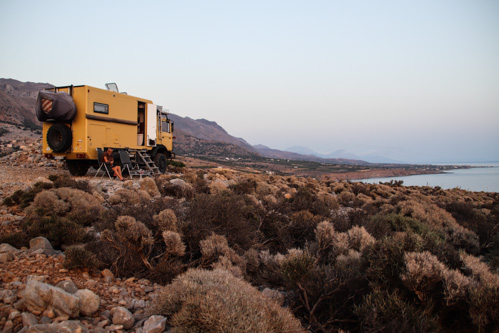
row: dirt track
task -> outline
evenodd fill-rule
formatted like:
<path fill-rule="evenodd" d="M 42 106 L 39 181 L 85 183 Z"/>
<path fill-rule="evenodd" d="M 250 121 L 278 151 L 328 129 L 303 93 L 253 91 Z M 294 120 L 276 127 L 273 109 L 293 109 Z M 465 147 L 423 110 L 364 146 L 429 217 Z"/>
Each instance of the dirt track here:
<path fill-rule="evenodd" d="M 24 168 L 16 166 L 12 166 L 1 163 L 0 166 L 0 196 L 2 199 L 10 195 L 19 189 L 23 189 L 30 185 L 32 181 L 40 177 L 48 177 L 49 175 L 60 174 L 70 174 L 67 170 L 52 168 L 43 168 L 39 167 L 35 168 Z"/>

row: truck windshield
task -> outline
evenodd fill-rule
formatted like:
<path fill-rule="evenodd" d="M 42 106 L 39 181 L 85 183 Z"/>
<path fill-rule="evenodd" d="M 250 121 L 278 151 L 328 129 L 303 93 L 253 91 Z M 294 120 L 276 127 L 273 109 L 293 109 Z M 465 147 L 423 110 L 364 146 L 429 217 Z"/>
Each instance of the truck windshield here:
<path fill-rule="evenodd" d="M 165 132 L 170 133 L 170 123 L 166 116 L 162 116 L 161 119 L 161 128 L 162 132 Z"/>

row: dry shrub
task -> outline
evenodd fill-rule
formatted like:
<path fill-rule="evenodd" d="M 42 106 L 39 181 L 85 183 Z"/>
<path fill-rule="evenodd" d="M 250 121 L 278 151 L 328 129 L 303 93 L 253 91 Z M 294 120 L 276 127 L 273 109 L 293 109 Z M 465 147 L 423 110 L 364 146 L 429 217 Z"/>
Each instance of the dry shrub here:
<path fill-rule="evenodd" d="M 330 247 L 332 246 L 335 235 L 335 230 L 333 224 L 327 221 L 323 221 L 318 224 L 315 233 L 317 241 L 318 241 L 319 247 L 321 250 L 325 250 Z"/>
<path fill-rule="evenodd" d="M 64 215 L 68 211 L 70 207 L 69 203 L 62 200 L 52 191 L 48 190 L 40 192 L 36 195 L 33 202 L 31 206 L 34 210 L 37 215 L 42 216 L 53 215 L 51 214 L 60 215 Z"/>
<path fill-rule="evenodd" d="M 291 236 L 294 241 L 293 246 L 298 247 L 303 247 L 307 241 L 310 241 L 314 239 L 314 232 L 317 225 L 321 218 L 320 216 L 314 216 L 310 211 L 306 210 L 303 210 L 296 212 L 291 215 L 291 222 L 288 227 Z"/>
<path fill-rule="evenodd" d="M 444 297 L 446 301 L 447 305 L 452 305 L 465 298 L 469 284 L 470 284 L 471 280 L 459 271 L 455 269 L 448 269 L 443 272 L 444 286 Z"/>
<path fill-rule="evenodd" d="M 246 262 L 246 269 L 248 274 L 254 282 L 255 284 L 260 285 L 283 286 L 283 282 L 281 272 L 280 270 L 281 264 L 285 257 L 281 254 L 276 254 L 274 255 L 270 254 L 268 250 L 258 252 L 253 249 L 251 249 L 245 254 L 244 259 Z"/>
<path fill-rule="evenodd" d="M 92 252 L 84 248 L 76 246 L 77 247 L 70 247 L 65 250 L 64 267 L 68 269 L 86 269 L 95 270 L 101 268 L 103 264 L 98 259 L 96 255 Z"/>
<path fill-rule="evenodd" d="M 245 180 L 237 183 L 233 185 L 228 186 L 234 193 L 242 195 L 243 194 L 251 194 L 255 193 L 257 186 L 257 182 L 251 179 L 247 179 Z"/>
<path fill-rule="evenodd" d="M 375 238 L 368 233 L 364 227 L 353 226 L 347 233 L 349 242 L 349 247 L 361 252 L 368 246 L 375 244 Z"/>
<path fill-rule="evenodd" d="M 210 264 L 215 268 L 224 268 L 233 273 L 238 277 L 242 276 L 246 268 L 246 263 L 241 257 L 236 254 L 236 252 L 229 247 L 227 240 L 224 236 L 213 234 L 206 239 L 200 242 L 200 246 L 202 257 L 202 261 L 203 265 Z"/>
<path fill-rule="evenodd" d="M 152 233 L 142 222 L 138 221 L 134 218 L 129 216 L 119 216 L 115 223 L 116 233 L 119 240 L 126 244 L 129 244 L 132 248 L 142 249 L 145 247 L 151 246 L 153 242 Z"/>
<path fill-rule="evenodd" d="M 236 250 L 241 252 L 250 248 L 259 241 L 260 235 L 258 230 L 261 210 L 253 205 L 243 196 L 235 195 L 229 192 L 213 195 L 199 194 L 190 204 L 190 208 L 187 214 L 186 222 L 183 226 L 182 234 L 190 251 L 197 252 L 199 247 L 200 241 L 206 238 L 214 232 L 220 235 L 225 236 L 230 246 Z"/>
<path fill-rule="evenodd" d="M 361 253 L 357 251 L 351 249 L 346 253 L 348 254 L 340 254 L 336 259 L 336 263 L 335 265 L 338 269 L 343 270 L 360 270 L 361 260 Z"/>
<path fill-rule="evenodd" d="M 426 302 L 430 294 L 435 292 L 437 284 L 443 280 L 446 267 L 439 261 L 437 257 L 426 251 L 424 252 L 415 252 L 405 253 L 404 258 L 406 269 L 405 273 L 401 274 L 401 278 L 405 285 L 418 296 L 421 301 Z"/>
<path fill-rule="evenodd" d="M 89 241 L 91 238 L 85 231 L 82 225 L 76 223 L 66 217 L 56 216 L 58 215 L 45 216 L 29 215 L 23 222 L 23 230 L 30 240 L 31 239 L 40 236 L 47 238 L 55 249 L 59 249 L 63 245 L 70 245 Z"/>
<path fill-rule="evenodd" d="M 464 265 L 471 273 L 473 279 L 485 285 L 499 287 L 499 275 L 491 272 L 487 264 L 483 262 L 478 258 L 472 255 L 468 254 L 464 252 L 461 252 L 460 255 L 462 262 L 463 260 Z"/>
<path fill-rule="evenodd" d="M 35 196 L 34 200 L 29 209 L 28 215 L 48 216 L 53 215 L 66 216 L 72 221 L 78 224 L 85 225 L 90 225 L 99 219 L 103 208 L 97 198 L 90 194 L 77 189 L 69 188 L 58 188 L 40 192 Z"/>
<path fill-rule="evenodd" d="M 130 189 L 123 188 L 115 192 L 108 200 L 112 205 L 125 204 L 133 206 L 137 206 L 142 204 L 151 199 L 150 195 L 144 191 L 138 191 Z"/>
<path fill-rule="evenodd" d="M 217 269 L 210 271 L 195 269 L 191 269 L 175 279 L 172 283 L 161 290 L 148 309 L 148 313 L 162 315 L 171 318 L 170 323 L 176 332 L 304 332 L 299 322 L 289 311 L 282 308 L 272 300 L 264 296 L 248 283 L 236 278 L 225 270 Z"/>
<path fill-rule="evenodd" d="M 478 237 L 475 233 L 459 225 L 451 214 L 432 203 L 430 199 L 421 195 L 414 195 L 411 200 L 403 201 L 399 203 L 397 207 L 400 211 L 400 215 L 409 216 L 427 224 L 431 227 L 442 231 L 446 233 L 454 246 L 465 249 L 467 251 L 473 253 L 477 253 L 480 247 Z"/>
<path fill-rule="evenodd" d="M 165 209 L 158 214 L 153 216 L 154 221 L 160 232 L 161 231 L 172 231 L 176 232 L 178 231 L 177 222 L 177 218 L 173 210 L 169 209 Z"/>
<path fill-rule="evenodd" d="M 315 215 L 325 216 L 326 217 L 330 215 L 330 211 L 335 207 L 334 203 L 328 200 L 324 200 L 318 196 L 316 191 L 314 190 L 312 186 L 304 186 L 299 188 L 293 197 L 289 200 L 290 208 L 295 212 L 304 211 L 309 211 Z"/>
<path fill-rule="evenodd" d="M 185 246 L 182 241 L 180 236 L 177 232 L 171 231 L 167 230 L 169 231 L 163 231 L 162 235 L 166 248 L 164 257 L 178 256 L 180 257 L 185 255 Z"/>
<path fill-rule="evenodd" d="M 403 233 L 399 232 L 376 242 L 373 246 L 368 248 L 364 254 L 367 264 L 365 273 L 366 277 L 370 282 L 387 289 L 399 288 L 404 289 L 400 279 L 400 275 L 404 272 L 405 266 L 404 256 L 405 252 L 410 252 L 421 251 L 423 244 L 422 238 L 412 233 Z"/>
<path fill-rule="evenodd" d="M 356 197 L 352 192 L 346 191 L 342 191 L 338 196 L 338 200 L 341 205 L 350 207 L 353 206 Z"/>
<path fill-rule="evenodd" d="M 64 188 L 62 187 L 77 189 L 84 192 L 91 193 L 91 192 L 88 180 L 77 180 L 67 175 L 53 175 L 53 177 L 48 176 L 50 177 L 48 178 L 53 178 L 53 183 L 55 188 Z"/>
<path fill-rule="evenodd" d="M 496 331 L 499 327 L 499 276 L 491 272 L 488 266 L 477 258 L 463 252 L 461 258 L 467 270 L 471 271 L 471 277 L 472 281 L 469 285 L 468 292 L 469 312 L 472 320 L 480 332 L 489 331 Z"/>
<path fill-rule="evenodd" d="M 227 239 L 221 235 L 217 235 L 213 233 L 213 234 L 206 239 L 200 242 L 200 248 L 203 260 L 206 262 L 212 262 L 216 260 L 219 256 L 223 256 L 234 251 L 229 247 Z"/>
<path fill-rule="evenodd" d="M 306 279 L 313 273 L 313 269 L 315 265 L 315 258 L 299 249 L 289 249 L 288 254 L 281 264 L 281 272 L 285 280 L 293 284 L 298 283 L 302 283 Z"/>
<path fill-rule="evenodd" d="M 195 195 L 195 188 L 193 188 L 190 184 L 186 183 L 182 184 L 184 185 L 173 184 L 169 182 L 165 182 L 159 189 L 162 195 L 167 196 L 169 196 L 180 199 L 181 198 L 192 199 Z M 196 188 L 197 188 L 198 184 L 196 184 Z M 199 185 L 200 186 L 202 187 L 202 185 Z"/>
<path fill-rule="evenodd" d="M 99 200 L 91 194 L 78 189 L 66 188 L 59 188 L 53 190 L 60 199 L 70 204 L 70 211 L 67 216 L 73 221 L 79 224 L 86 225 L 90 225 L 99 220 L 100 216 L 103 211 L 103 208 Z"/>

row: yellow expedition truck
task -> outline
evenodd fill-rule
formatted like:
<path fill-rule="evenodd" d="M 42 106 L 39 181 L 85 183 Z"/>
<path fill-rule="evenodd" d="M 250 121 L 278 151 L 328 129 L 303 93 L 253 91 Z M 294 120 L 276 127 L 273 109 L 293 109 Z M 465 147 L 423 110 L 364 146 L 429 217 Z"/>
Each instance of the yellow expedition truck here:
<path fill-rule="evenodd" d="M 43 152 L 45 157 L 55 159 L 64 159 L 71 174 L 78 176 L 84 176 L 90 167 L 99 168 L 98 151 L 102 152 L 111 147 L 116 155 L 115 160 L 120 162 L 120 157 L 125 151 L 134 167 L 148 170 L 153 173 L 164 173 L 167 167 L 168 159 L 174 158 L 173 145 L 173 122 L 169 120 L 166 110 L 149 100 L 135 97 L 119 92 L 115 84 L 106 84 L 108 90 L 101 89 L 85 85 L 57 87 L 40 91 L 38 97 L 35 110 L 37 117 L 43 124 Z"/>

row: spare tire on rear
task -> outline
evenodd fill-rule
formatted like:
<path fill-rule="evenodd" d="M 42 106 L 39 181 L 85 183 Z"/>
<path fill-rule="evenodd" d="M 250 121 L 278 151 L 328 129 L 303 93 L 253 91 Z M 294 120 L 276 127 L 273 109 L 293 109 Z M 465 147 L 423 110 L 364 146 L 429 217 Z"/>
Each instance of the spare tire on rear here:
<path fill-rule="evenodd" d="M 64 124 L 55 124 L 51 126 L 48 130 L 46 138 L 48 146 L 55 152 L 64 152 L 70 148 L 72 143 L 72 133 L 70 128 Z"/>

